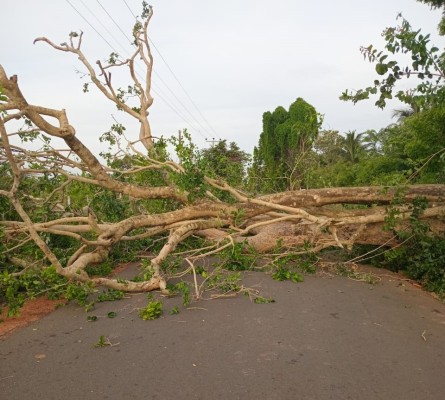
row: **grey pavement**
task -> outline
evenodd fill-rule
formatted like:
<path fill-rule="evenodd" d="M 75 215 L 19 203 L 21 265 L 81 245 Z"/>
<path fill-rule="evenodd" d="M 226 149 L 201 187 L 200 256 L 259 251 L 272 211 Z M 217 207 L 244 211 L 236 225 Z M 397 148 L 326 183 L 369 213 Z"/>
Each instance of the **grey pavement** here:
<path fill-rule="evenodd" d="M 403 400 L 445 399 L 445 305 L 410 284 L 388 278 L 374 286 L 337 276 L 306 277 L 304 283 L 276 282 L 262 273 L 251 273 L 246 278 L 247 285 L 260 289 L 265 296 L 272 296 L 277 302 L 269 304 L 254 304 L 245 296 L 192 303 L 188 309 L 182 306 L 180 297 L 163 299 L 165 315 L 156 321 L 142 321 L 136 311 L 147 303 L 146 295 L 142 294 L 116 302 L 98 303 L 93 314 L 99 317 L 96 322 L 87 322 L 87 314 L 78 306 L 68 305 L 32 324 L 16 331 L 0 343 L 0 399 L 297 399 L 318 400 L 333 399 L 376 400 L 380 399 Z M 114 345 L 101 348 L 93 347 L 102 334 Z M 167 314 L 175 304 L 181 312 L 175 316 Z M 116 311 L 117 317 L 113 319 L 105 317 L 109 311 Z"/>

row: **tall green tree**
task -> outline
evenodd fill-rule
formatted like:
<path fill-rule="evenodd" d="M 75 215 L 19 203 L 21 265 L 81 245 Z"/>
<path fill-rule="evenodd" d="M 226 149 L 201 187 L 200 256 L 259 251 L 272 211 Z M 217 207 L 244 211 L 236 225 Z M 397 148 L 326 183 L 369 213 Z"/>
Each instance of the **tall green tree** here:
<path fill-rule="evenodd" d="M 364 133 L 357 134 L 355 130 L 346 132 L 345 139 L 343 143 L 343 148 L 346 154 L 349 161 L 355 163 L 359 161 L 359 154 L 363 153 L 364 149 L 362 145 L 363 137 Z"/>
<path fill-rule="evenodd" d="M 440 107 L 435 107 L 413 115 L 405 119 L 401 125 L 390 130 L 390 133 L 386 139 L 386 155 L 403 159 L 411 165 L 411 170 L 410 180 L 415 182 L 428 183 L 441 183 L 445 182 L 445 105 Z"/>
<path fill-rule="evenodd" d="M 382 142 L 381 143 L 382 138 L 381 134 L 375 130 L 368 130 L 364 132 L 363 131 L 362 141 L 362 145 L 366 151 L 370 154 L 377 154 L 381 152 Z"/>
<path fill-rule="evenodd" d="M 250 178 L 254 180 L 254 186 L 263 191 L 277 191 L 296 188 L 302 184 L 304 173 L 304 160 L 317 136 L 321 123 L 321 117 L 314 107 L 301 98 L 297 98 L 295 102 L 291 104 L 288 110 L 281 106 L 276 108 L 274 112 L 264 112 L 263 117 L 263 131 L 260 136 L 258 147 L 254 151 L 254 164 L 251 170 Z M 257 184 L 260 178 L 261 183 Z"/>
<path fill-rule="evenodd" d="M 445 52 L 432 44 L 430 36 L 412 28 L 408 21 L 399 15 L 401 22 L 398 26 L 386 28 L 382 35 L 386 42 L 384 51 L 377 50 L 372 45 L 360 48 L 364 58 L 375 64 L 376 72 L 379 76 L 372 85 L 354 92 L 345 91 L 340 98 L 355 103 L 367 99 L 372 95 L 377 95 L 376 105 L 380 108 L 385 108 L 388 100 L 394 97 L 408 105 L 408 108 L 397 110 L 394 116 L 398 118 L 398 125 L 388 129 L 383 148 L 385 158 L 396 162 L 398 171 L 405 170 L 405 178 L 414 179 L 426 183 L 443 182 L 443 163 L 445 147 L 442 120 L 445 103 Z M 411 89 L 397 89 L 399 81 L 413 77 L 417 78 Z M 444 6 L 445 1 L 426 0 L 422 2 L 436 8 Z M 445 33 L 445 24 L 443 18 L 440 27 L 444 29 L 441 33 Z M 410 61 L 405 61 L 407 55 Z M 399 57 L 404 54 L 405 58 Z"/>
<path fill-rule="evenodd" d="M 398 123 L 402 122 L 405 119 L 421 111 L 420 107 L 416 104 L 415 103 L 405 108 L 394 109 L 392 113 L 392 117 L 396 119 Z"/>
<path fill-rule="evenodd" d="M 221 178 L 231 185 L 239 188 L 243 183 L 245 176 L 247 163 L 250 161 L 250 155 L 240 149 L 238 145 L 234 142 L 227 144 L 227 140 L 221 140 L 211 147 L 203 150 L 201 150 L 202 164 L 205 169 L 205 172 L 208 176 L 216 178 Z"/>
<path fill-rule="evenodd" d="M 320 165 L 325 166 L 331 165 L 339 161 L 344 160 L 345 156 L 346 156 L 343 144 L 345 139 L 338 131 L 330 130 L 322 130 L 313 145 L 313 149 L 318 160 Z"/>

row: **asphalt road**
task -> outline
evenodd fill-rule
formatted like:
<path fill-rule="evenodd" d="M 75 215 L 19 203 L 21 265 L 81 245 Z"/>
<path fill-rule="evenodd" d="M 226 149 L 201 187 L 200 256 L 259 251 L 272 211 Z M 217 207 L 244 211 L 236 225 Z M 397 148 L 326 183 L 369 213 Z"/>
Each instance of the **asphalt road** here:
<path fill-rule="evenodd" d="M 179 298 L 163 299 L 165 315 L 156 321 L 142 321 L 137 314 L 137 309 L 148 302 L 143 294 L 116 302 L 99 303 L 92 313 L 98 317 L 97 322 L 87 322 L 84 310 L 74 305 L 66 306 L 27 327 L 17 330 L 0 343 L 0 399 L 298 399 L 317 400 L 332 399 L 377 400 L 444 399 L 445 392 L 445 305 L 409 284 L 387 278 L 381 283 L 373 286 L 341 277 L 307 277 L 304 283 L 276 282 L 262 273 L 254 273 L 246 278 L 247 284 L 262 290 L 263 295 L 273 297 L 277 302 L 269 304 L 254 304 L 245 297 L 197 302 L 184 309 Z M 102 334 L 114 345 L 100 348 L 94 347 Z M 175 316 L 167 314 L 175 304 L 181 312 Z M 118 313 L 115 319 L 106 318 L 109 311 Z"/>

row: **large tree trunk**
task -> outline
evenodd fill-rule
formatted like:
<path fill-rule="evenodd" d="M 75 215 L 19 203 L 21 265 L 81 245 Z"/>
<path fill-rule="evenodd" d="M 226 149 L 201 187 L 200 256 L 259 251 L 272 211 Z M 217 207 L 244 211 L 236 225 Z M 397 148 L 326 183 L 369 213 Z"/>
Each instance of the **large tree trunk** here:
<path fill-rule="evenodd" d="M 332 246 L 350 249 L 356 243 L 389 246 L 399 245 L 398 236 L 389 227 L 394 228 L 394 210 L 397 209 L 397 230 L 407 229 L 414 209 L 413 201 L 421 196 L 427 205 L 420 216 L 436 234 L 444 229 L 445 185 L 412 185 L 401 188 L 381 187 L 337 188 L 293 191 L 258 197 L 252 197 L 218 180 L 205 177 L 193 187 L 186 190 L 177 180 L 196 179 L 200 172 L 190 167 L 190 160 L 182 164 L 156 159 L 147 112 L 153 100 L 150 94 L 152 61 L 147 32 L 152 9 L 147 9 L 145 22 L 135 30 L 136 51 L 130 59 L 105 65 L 99 62 L 97 73 L 81 51 L 82 34 L 71 34 L 69 43 L 57 45 L 45 38 L 38 38 L 37 42 L 45 42 L 57 50 L 76 55 L 84 66 L 93 84 L 122 111 L 134 118 L 138 122 L 139 141 L 128 140 L 121 131 L 113 137 L 120 145 L 118 154 L 124 152 L 128 160 L 137 160 L 139 164 L 120 169 L 105 165 L 80 140 L 64 109 L 57 110 L 29 104 L 19 87 L 17 76 L 8 77 L 0 65 L 0 131 L 1 135 L 0 164 L 4 172 L 0 188 L 0 196 L 7 199 L 15 210 L 15 216 L 1 220 L 0 227 L 4 230 L 7 257 L 21 269 L 31 260 L 21 259 L 21 249 L 32 240 L 45 257 L 40 265 L 52 264 L 58 273 L 72 280 L 99 284 L 126 291 L 145 291 L 165 288 L 167 276 L 162 275 L 160 266 L 182 241 L 195 234 L 203 236 L 215 244 L 208 250 L 197 251 L 195 257 L 212 254 L 237 242 L 245 242 L 260 252 L 266 252 L 274 248 L 279 240 L 284 247 L 301 247 L 314 252 Z M 52 212 L 38 222 L 34 215 L 36 210 L 42 210 L 57 197 L 65 198 L 65 189 L 73 183 L 98 187 L 136 201 L 169 200 L 170 211 L 156 214 L 139 213 L 116 222 L 100 221 L 93 210 L 87 206 L 85 215 L 63 215 L 56 218 Z M 88 275 L 85 269 L 90 265 L 103 262 L 117 243 L 154 237 L 168 235 L 163 248 L 150 259 L 154 275 L 144 282 L 119 281 L 109 278 L 95 278 Z M 132 89 L 126 94 L 137 94 L 138 106 L 132 107 L 125 102 L 111 83 L 111 69 L 127 65 L 130 73 Z M 58 258 L 45 239 L 48 235 L 69 237 L 78 241 L 78 245 L 67 261 Z M 36 181 L 43 176 L 50 176 L 53 182 L 60 182 L 59 186 L 42 197 L 37 193 L 26 193 L 26 183 Z M 159 170 L 166 184 L 152 187 L 127 178 L 142 172 Z M 38 135 L 45 144 L 40 150 L 34 151 L 11 142 L 18 136 L 27 139 Z M 144 86 L 134 72 L 135 64 L 140 59 L 146 71 Z M 16 131 L 12 122 L 23 118 L 29 129 Z M 66 148 L 52 147 L 46 137 L 62 140 Z M 223 202 L 227 195 L 231 196 L 233 203 Z M 116 157 L 115 162 L 125 159 Z M 192 255 L 186 259 L 193 262 Z M 193 155 L 193 149 L 186 154 Z"/>

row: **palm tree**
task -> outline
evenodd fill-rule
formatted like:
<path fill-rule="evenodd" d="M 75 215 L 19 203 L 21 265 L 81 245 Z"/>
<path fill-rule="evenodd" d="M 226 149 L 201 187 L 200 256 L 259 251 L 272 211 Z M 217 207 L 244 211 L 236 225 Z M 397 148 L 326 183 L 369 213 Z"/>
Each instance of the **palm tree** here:
<path fill-rule="evenodd" d="M 417 104 L 413 103 L 408 106 L 408 107 L 400 109 L 397 109 L 393 110 L 392 114 L 392 118 L 396 118 L 398 124 L 402 122 L 407 118 L 421 111 L 421 107 Z"/>
<path fill-rule="evenodd" d="M 374 130 L 368 130 L 363 133 L 362 146 L 364 149 L 374 154 L 378 153 L 380 148 L 381 148 L 381 139 L 379 133 Z"/>
<path fill-rule="evenodd" d="M 357 134 L 355 130 L 346 132 L 345 140 L 344 141 L 343 148 L 347 154 L 347 158 L 353 163 L 358 162 L 359 157 L 359 153 L 363 150 L 362 139 L 364 133 Z"/>

